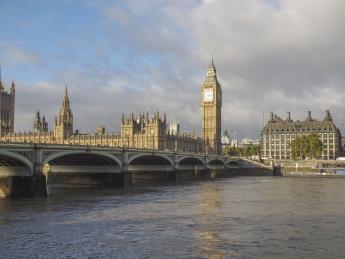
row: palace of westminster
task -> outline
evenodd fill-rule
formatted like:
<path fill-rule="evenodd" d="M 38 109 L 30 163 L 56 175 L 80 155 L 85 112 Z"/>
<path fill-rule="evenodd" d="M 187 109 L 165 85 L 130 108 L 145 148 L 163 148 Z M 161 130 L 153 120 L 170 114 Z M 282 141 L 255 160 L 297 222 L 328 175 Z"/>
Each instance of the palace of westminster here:
<path fill-rule="evenodd" d="M 12 81 L 9 92 L 5 91 L 2 83 L 0 79 L 0 135 L 1 141 L 14 142 L 58 144 L 100 146 L 148 149 L 174 150 L 199 153 L 203 152 L 211 154 L 221 154 L 221 118 L 222 90 L 217 78 L 216 69 L 212 60 L 206 70 L 206 78 L 203 83 L 201 89 L 201 93 L 202 137 L 197 137 L 194 133 L 179 133 L 179 124 L 175 123 L 171 123 L 169 128 L 165 113 L 162 117 L 157 111 L 152 117 L 147 113 L 142 113 L 136 118 L 133 113 L 126 117 L 122 114 L 120 134 L 106 134 L 104 127 L 97 128 L 96 133 L 92 134 L 82 134 L 77 130 L 73 131 L 73 114 L 70 107 L 70 102 L 66 85 L 65 92 L 60 110 L 55 118 L 53 131 L 49 131 L 48 124 L 44 116 L 42 118 L 38 111 L 33 124 L 34 126 L 32 132 L 14 132 L 15 90 L 15 85 Z"/>

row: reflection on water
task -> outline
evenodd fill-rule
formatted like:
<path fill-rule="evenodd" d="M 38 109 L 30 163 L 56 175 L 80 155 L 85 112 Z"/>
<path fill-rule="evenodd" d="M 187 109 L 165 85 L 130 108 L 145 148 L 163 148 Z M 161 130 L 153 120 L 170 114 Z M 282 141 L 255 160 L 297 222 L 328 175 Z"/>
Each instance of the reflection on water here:
<path fill-rule="evenodd" d="M 198 212 L 201 225 L 198 229 L 199 233 L 200 241 L 200 254 L 208 254 L 216 258 L 221 258 L 223 255 L 218 248 L 222 241 L 219 236 L 217 230 L 220 222 L 221 216 L 219 210 L 222 200 L 221 202 L 220 194 L 218 190 L 216 185 L 204 185 L 199 188 L 200 190 L 199 200 L 196 202 L 199 206 L 199 210 Z"/>
<path fill-rule="evenodd" d="M 170 186 L 158 186 L 150 188 L 122 191 L 87 189 L 51 189 L 51 197 L 43 199 L 0 200 L 0 258 L 57 258 L 61 257 L 82 258 L 231 258 L 235 257 L 258 258 L 303 258 L 307 257 L 328 258 L 342 257 L 345 251 L 344 245 L 345 233 L 345 179 L 321 178 L 242 177 L 209 182 L 198 182 L 186 185 Z"/>

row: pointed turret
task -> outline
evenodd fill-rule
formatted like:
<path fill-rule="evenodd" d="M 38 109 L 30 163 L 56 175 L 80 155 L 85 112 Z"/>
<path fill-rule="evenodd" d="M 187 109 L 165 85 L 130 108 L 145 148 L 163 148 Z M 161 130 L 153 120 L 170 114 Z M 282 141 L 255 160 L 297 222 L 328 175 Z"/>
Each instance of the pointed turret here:
<path fill-rule="evenodd" d="M 42 121 L 41 119 L 42 125 L 42 131 L 44 132 L 48 132 L 48 123 L 46 121 L 45 116 L 42 116 Z"/>
<path fill-rule="evenodd" d="M 158 122 L 159 120 L 159 114 L 158 109 L 155 114 L 155 121 Z"/>
<path fill-rule="evenodd" d="M 12 80 L 10 89 L 10 93 L 11 95 L 15 94 L 15 84 L 13 80 Z"/>
<path fill-rule="evenodd" d="M 37 111 L 35 117 L 34 121 L 33 130 L 35 132 L 40 132 L 41 130 L 42 122 L 41 124 L 41 119 L 39 111 Z"/>
<path fill-rule="evenodd" d="M 212 57 L 208 66 L 208 69 L 212 69 L 212 70 L 216 71 L 216 68 L 215 67 L 213 58 Z"/>
<path fill-rule="evenodd" d="M 67 108 L 68 110 L 69 108 L 69 103 L 68 92 L 67 83 L 65 87 L 65 92 L 63 102 L 63 107 Z"/>
<path fill-rule="evenodd" d="M 60 111 L 55 121 L 55 127 L 54 132 L 56 140 L 57 138 L 58 143 L 64 143 L 65 138 L 66 139 L 73 134 L 73 116 L 72 112 L 70 108 L 70 104 L 68 94 L 67 86 L 66 84 L 65 91 L 63 101 L 61 106 Z"/>
<path fill-rule="evenodd" d="M 35 121 L 40 121 L 40 115 L 39 111 L 36 112 Z"/>
<path fill-rule="evenodd" d="M 125 121 L 125 117 L 124 113 L 122 113 L 121 118 L 121 122 L 123 125 Z"/>
<path fill-rule="evenodd" d="M 216 77 L 216 69 L 214 63 L 213 58 L 212 58 L 207 68 L 207 74 L 206 72 L 207 77 Z"/>

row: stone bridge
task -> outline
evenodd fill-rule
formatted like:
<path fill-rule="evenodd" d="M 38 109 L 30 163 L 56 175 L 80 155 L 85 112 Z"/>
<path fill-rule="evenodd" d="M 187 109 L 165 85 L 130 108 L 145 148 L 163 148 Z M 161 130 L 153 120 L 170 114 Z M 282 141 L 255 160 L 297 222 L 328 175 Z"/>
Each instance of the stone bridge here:
<path fill-rule="evenodd" d="M 0 142 L 0 194 L 7 196 L 20 196 L 47 195 L 47 184 L 91 185 L 120 186 L 132 185 L 137 182 L 154 181 L 160 181 L 168 179 L 182 179 L 200 177 L 206 177 L 221 173 L 234 168 L 251 167 L 250 162 L 242 160 L 213 155 L 159 150 L 131 149 L 90 146 L 66 145 L 36 144 Z"/>

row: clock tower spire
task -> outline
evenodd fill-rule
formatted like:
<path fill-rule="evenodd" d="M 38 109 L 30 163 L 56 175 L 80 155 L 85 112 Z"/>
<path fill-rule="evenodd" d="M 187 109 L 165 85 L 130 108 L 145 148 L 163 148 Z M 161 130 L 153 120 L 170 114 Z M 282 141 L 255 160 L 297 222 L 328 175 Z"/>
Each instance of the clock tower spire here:
<path fill-rule="evenodd" d="M 222 95 L 222 91 L 221 86 L 217 78 L 217 74 L 213 59 L 212 59 L 206 70 L 206 78 L 203 83 L 201 89 L 202 98 L 201 102 L 202 124 L 202 138 L 205 143 L 205 150 L 206 152 L 220 155 L 222 150 L 221 141 L 221 117 Z"/>

